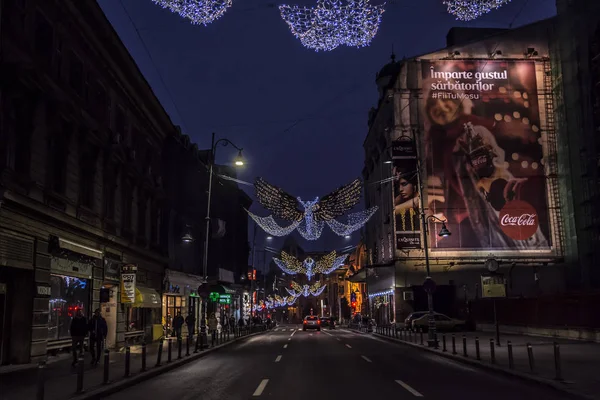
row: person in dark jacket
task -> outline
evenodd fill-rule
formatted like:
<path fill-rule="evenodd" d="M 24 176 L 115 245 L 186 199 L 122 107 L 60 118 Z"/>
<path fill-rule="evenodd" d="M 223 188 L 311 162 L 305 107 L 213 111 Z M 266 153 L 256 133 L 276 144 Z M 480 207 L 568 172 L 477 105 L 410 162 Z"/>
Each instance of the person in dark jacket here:
<path fill-rule="evenodd" d="M 181 337 L 182 327 L 185 321 L 181 314 L 180 310 L 178 313 L 177 311 L 177 315 L 173 320 L 173 327 L 175 335 L 179 340 Z"/>
<path fill-rule="evenodd" d="M 195 316 L 190 312 L 187 317 L 186 316 L 185 322 L 188 328 L 188 334 L 189 336 L 193 336 L 195 332 L 195 328 L 196 320 Z"/>
<path fill-rule="evenodd" d="M 71 322 L 70 328 L 70 332 L 72 339 L 72 347 L 73 359 L 72 366 L 75 366 L 77 364 L 78 348 L 80 354 L 84 354 L 83 353 L 84 340 L 87 335 L 88 331 L 88 326 L 87 321 L 83 314 L 81 310 L 77 310 L 76 313 Z"/>
<path fill-rule="evenodd" d="M 100 309 L 96 309 L 93 316 L 90 320 L 88 325 L 90 337 L 90 352 L 92 356 L 92 365 L 98 365 L 102 352 L 104 341 L 107 335 L 107 324 L 105 319 L 101 316 Z"/>

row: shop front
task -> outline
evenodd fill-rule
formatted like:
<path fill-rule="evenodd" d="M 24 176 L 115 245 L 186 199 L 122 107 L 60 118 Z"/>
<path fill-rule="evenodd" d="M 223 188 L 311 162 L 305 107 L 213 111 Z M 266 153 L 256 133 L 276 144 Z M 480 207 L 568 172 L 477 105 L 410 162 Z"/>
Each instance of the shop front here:
<path fill-rule="evenodd" d="M 202 284 L 202 277 L 168 269 L 166 269 L 163 281 L 162 314 L 162 322 L 165 329 L 165 335 L 170 336 L 174 335 L 173 326 L 173 319 L 180 313 L 184 320 L 190 317 L 194 322 L 193 332 L 189 332 L 187 322 L 183 327 L 183 335 L 198 333 L 201 320 L 201 310 L 202 304 L 201 299 L 197 291 Z"/>
<path fill-rule="evenodd" d="M 381 266 L 383 267 L 366 268 L 366 282 L 368 293 L 370 316 L 375 320 L 378 325 L 386 325 L 396 322 L 395 313 L 395 270 L 394 266 Z"/>

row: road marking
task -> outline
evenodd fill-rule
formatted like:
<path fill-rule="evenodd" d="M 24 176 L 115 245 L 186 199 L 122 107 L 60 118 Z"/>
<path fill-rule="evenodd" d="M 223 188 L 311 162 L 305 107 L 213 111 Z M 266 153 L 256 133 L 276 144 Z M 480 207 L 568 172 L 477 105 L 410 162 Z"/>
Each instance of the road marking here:
<path fill-rule="evenodd" d="M 323 333 L 329 335 L 329 336 L 333 336 L 333 335 L 325 331 L 323 331 Z"/>
<path fill-rule="evenodd" d="M 401 380 L 396 380 L 395 382 L 402 386 L 402 387 L 408 391 L 416 397 L 423 397 L 423 395 L 413 388 Z"/>
<path fill-rule="evenodd" d="M 340 338 L 336 338 L 337 341 L 341 341 L 341 339 Z"/>
<path fill-rule="evenodd" d="M 279 328 L 275 328 L 274 331 L 278 331 Z"/>
<path fill-rule="evenodd" d="M 289 340 L 287 341 L 291 341 L 291 337 L 287 339 Z"/>
<path fill-rule="evenodd" d="M 366 362 L 371 363 L 372 363 L 372 360 L 371 360 L 367 357 L 363 355 L 364 356 L 361 356 Z"/>
<path fill-rule="evenodd" d="M 346 347 L 351 348 L 352 348 L 352 346 L 348 344 L 346 344 Z"/>
<path fill-rule="evenodd" d="M 287 330 L 285 329 L 280 330 L 283 332 L 284 332 Z"/>
<path fill-rule="evenodd" d="M 293 331 L 291 335 L 289 336 L 293 336 L 296 332 L 297 331 Z"/>
<path fill-rule="evenodd" d="M 275 360 L 276 364 L 278 362 L 282 359 L 282 355 L 278 355 L 276 359 Z"/>
<path fill-rule="evenodd" d="M 285 350 L 288 346 L 288 344 L 285 344 L 283 347 Z"/>
<path fill-rule="evenodd" d="M 261 396 L 264 390 L 267 385 L 269 380 L 267 379 L 263 379 L 253 394 L 253 397 L 256 397 Z"/>

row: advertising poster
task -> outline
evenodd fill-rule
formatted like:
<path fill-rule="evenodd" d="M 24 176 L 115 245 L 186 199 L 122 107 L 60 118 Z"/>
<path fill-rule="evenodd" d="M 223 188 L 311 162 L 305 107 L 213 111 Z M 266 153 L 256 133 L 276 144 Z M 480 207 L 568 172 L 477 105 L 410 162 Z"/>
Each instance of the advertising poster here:
<path fill-rule="evenodd" d="M 396 248 L 400 250 L 416 249 L 421 247 L 420 216 L 419 217 L 420 203 L 416 153 L 413 140 L 407 137 L 401 137 L 393 143 L 392 151 L 393 183 L 394 212 L 396 237 Z"/>
<path fill-rule="evenodd" d="M 446 221 L 452 236 L 440 238 L 437 234 L 439 227 L 432 223 L 429 230 L 432 249 L 479 250 L 542 250 L 551 248 L 543 152 L 544 135 L 540 129 L 540 115 L 534 62 L 524 61 L 462 60 L 444 60 L 422 62 L 424 99 L 423 114 L 426 148 L 425 160 L 427 173 L 427 201 L 429 210 L 436 216 Z"/>
<path fill-rule="evenodd" d="M 122 267 L 121 280 L 121 303 L 135 303 L 137 267 L 133 265 L 129 264 Z"/>

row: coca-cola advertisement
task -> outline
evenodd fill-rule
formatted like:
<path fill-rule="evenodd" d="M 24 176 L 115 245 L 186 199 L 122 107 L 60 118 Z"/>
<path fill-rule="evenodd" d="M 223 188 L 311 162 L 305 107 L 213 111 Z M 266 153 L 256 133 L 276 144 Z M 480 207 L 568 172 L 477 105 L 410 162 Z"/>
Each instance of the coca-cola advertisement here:
<path fill-rule="evenodd" d="M 462 60 L 422 61 L 424 97 L 423 112 L 425 132 L 425 158 L 427 173 L 427 212 L 444 221 L 452 236 L 438 237 L 439 223 L 430 221 L 430 239 L 432 249 L 481 250 L 530 250 L 549 249 L 551 245 L 546 192 L 545 163 L 543 148 L 545 136 L 541 130 L 541 124 L 534 62 L 526 61 Z"/>
<path fill-rule="evenodd" d="M 417 170 L 417 161 L 414 141 L 408 137 L 401 137 L 393 143 L 392 149 L 393 187 L 396 244 L 396 248 L 400 250 L 415 249 L 421 247 L 420 211 L 420 199 Z"/>

